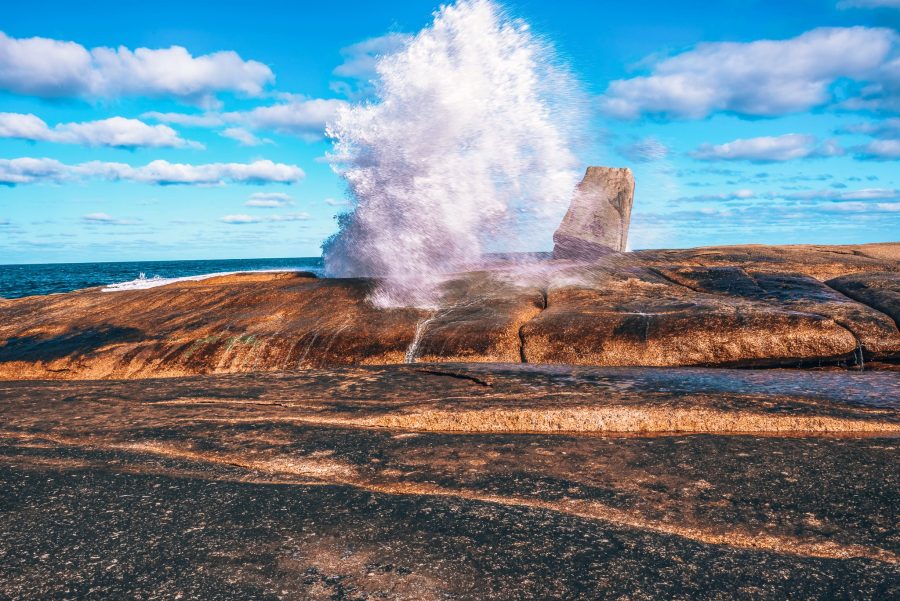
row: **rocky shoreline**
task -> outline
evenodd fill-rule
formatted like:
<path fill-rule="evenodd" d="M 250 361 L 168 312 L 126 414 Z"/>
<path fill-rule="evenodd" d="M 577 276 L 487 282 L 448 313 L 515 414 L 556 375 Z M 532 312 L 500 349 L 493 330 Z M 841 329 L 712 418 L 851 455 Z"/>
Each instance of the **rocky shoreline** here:
<path fill-rule="evenodd" d="M 885 599 L 900 596 L 899 464 L 900 243 L 854 246 L 746 246 L 599 254 L 588 261 L 562 258 L 500 263 L 447 278 L 438 309 L 378 308 L 367 300 L 377 282 L 361 279 L 321 279 L 305 273 L 246 273 L 116 293 L 95 289 L 0 302 L 0 598 L 287 599 L 578 599 L 623 598 Z"/>
<path fill-rule="evenodd" d="M 900 243 L 851 246 L 750 246 L 646 251 L 610 254 L 585 262 L 550 260 L 522 265 L 504 265 L 448 277 L 439 309 L 377 308 L 366 300 L 375 282 L 362 279 L 320 279 L 305 273 L 249 273 L 174 284 L 151 289 L 109 293 L 94 289 L 56 295 L 0 301 L 0 379 L 109 379 L 306 369 L 361 364 L 394 364 L 406 362 L 513 362 L 607 366 L 843 367 L 888 367 L 900 358 Z"/>

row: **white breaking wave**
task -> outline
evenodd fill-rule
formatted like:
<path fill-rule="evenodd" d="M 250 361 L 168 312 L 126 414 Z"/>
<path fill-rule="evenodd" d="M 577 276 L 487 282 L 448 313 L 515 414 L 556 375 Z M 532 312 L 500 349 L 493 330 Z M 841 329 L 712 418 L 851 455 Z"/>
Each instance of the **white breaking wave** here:
<path fill-rule="evenodd" d="M 294 272 L 306 271 L 315 272 L 316 268 L 304 269 L 297 269 L 281 268 L 283 269 L 259 270 L 252 270 L 221 272 L 178 277 L 163 277 L 157 276 L 147 277 L 142 272 L 139 277 L 133 280 L 110 284 L 101 289 L 102 292 L 114 292 L 132 290 L 141 290 L 154 288 L 180 282 L 199 281 L 215 277 L 226 276 L 244 273 L 271 273 Z"/>
<path fill-rule="evenodd" d="M 372 301 L 383 306 L 434 306 L 442 275 L 480 262 L 486 252 L 501 250 L 537 250 L 550 245 L 550 237 L 570 200 L 579 175 L 574 149 L 586 124 L 584 94 L 549 44 L 532 33 L 526 23 L 510 18 L 491 0 L 461 0 L 436 12 L 434 22 L 409 41 L 401 50 L 378 60 L 376 86 L 377 101 L 342 108 L 328 130 L 335 147 L 331 158 L 336 171 L 345 179 L 355 209 L 339 218 L 339 231 L 322 246 L 328 276 L 370 276 L 382 279 Z"/>

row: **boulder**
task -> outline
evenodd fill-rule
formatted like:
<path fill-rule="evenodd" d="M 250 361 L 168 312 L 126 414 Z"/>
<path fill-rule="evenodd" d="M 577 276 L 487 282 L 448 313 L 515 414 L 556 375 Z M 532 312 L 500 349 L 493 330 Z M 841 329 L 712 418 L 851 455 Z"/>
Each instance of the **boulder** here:
<path fill-rule="evenodd" d="M 614 252 L 624 252 L 626 248 L 635 183 L 631 170 L 627 168 L 589 167 L 584 177 L 577 187 L 571 204 L 561 224 L 554 234 L 553 258 L 564 259 L 590 260 Z"/>

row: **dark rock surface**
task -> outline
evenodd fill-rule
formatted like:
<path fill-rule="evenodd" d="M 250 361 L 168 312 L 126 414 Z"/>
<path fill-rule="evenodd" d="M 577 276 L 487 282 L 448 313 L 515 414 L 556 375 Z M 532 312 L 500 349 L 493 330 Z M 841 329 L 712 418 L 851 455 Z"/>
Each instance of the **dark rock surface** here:
<path fill-rule="evenodd" d="M 848 297 L 872 307 L 893 319 L 895 323 L 900 324 L 900 273 L 895 271 L 855 274 L 836 278 L 827 282 L 829 286 L 839 291 Z"/>
<path fill-rule="evenodd" d="M 547 367 L 515 365 L 432 364 L 132 381 L 0 382 L 0 598 L 285 599 L 886 599 L 900 596 L 900 534 L 896 524 L 900 471 L 896 460 L 900 429 L 900 382 L 893 373 Z"/>
<path fill-rule="evenodd" d="M 659 272 L 666 277 L 699 292 L 753 300 L 764 300 L 777 305 L 787 311 L 818 315 L 831 319 L 837 325 L 851 332 L 857 339 L 862 350 L 878 356 L 893 356 L 900 352 L 900 334 L 894 321 L 884 310 L 891 302 L 862 303 L 847 295 L 831 281 L 827 285 L 809 276 L 756 270 L 737 267 L 660 268 Z M 891 290 L 900 300 L 900 274 L 863 274 L 849 277 L 868 282 L 881 275 L 881 292 L 890 294 Z"/>
<path fill-rule="evenodd" d="M 733 266 L 784 273 L 797 273 L 807 275 L 821 281 L 849 274 L 877 271 L 900 272 L 900 242 L 857 245 L 785 245 L 781 246 L 759 245 L 745 245 L 666 250 L 643 250 L 635 253 L 648 265 L 663 267 L 677 265 L 702 267 Z"/>
<path fill-rule="evenodd" d="M 360 279 L 318 279 L 300 274 L 242 274 L 141 290 L 107 293 L 94 289 L 58 295 L 18 299 L 0 303 L 0 379 L 44 379 L 126 378 L 301 369 L 358 364 L 387 364 L 414 361 L 516 362 L 624 366 L 862 366 L 898 361 L 900 338 L 896 323 L 900 290 L 900 244 L 852 247 L 727 247 L 613 254 L 587 263 L 564 261 L 496 265 L 477 272 L 455 274 L 445 281 L 440 309 L 378 309 L 366 301 L 374 282 Z"/>
<path fill-rule="evenodd" d="M 812 311 L 801 312 L 781 302 L 770 300 L 760 288 L 750 296 L 727 295 L 688 286 L 655 269 L 636 267 L 628 270 L 578 271 L 582 283 L 550 288 L 548 292 L 548 309 L 523 326 L 524 354 L 529 362 L 595 365 L 644 365 L 653 366 L 708 365 L 758 366 L 767 365 L 815 365 L 850 357 L 859 347 L 853 334 L 830 318 Z M 716 276 L 733 279 L 733 274 L 719 269 Z"/>
<path fill-rule="evenodd" d="M 588 167 L 584 177 L 577 187 L 571 204 L 561 224 L 554 234 L 553 258 L 591 260 L 615 252 L 624 252 L 627 248 L 627 242 L 635 185 L 634 176 L 629 168 Z"/>

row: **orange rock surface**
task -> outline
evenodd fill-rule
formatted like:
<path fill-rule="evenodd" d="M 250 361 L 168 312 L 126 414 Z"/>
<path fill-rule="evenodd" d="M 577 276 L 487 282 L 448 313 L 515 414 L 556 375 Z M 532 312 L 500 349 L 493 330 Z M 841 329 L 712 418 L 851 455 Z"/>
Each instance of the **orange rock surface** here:
<path fill-rule="evenodd" d="M 361 279 L 321 279 L 298 273 L 239 274 L 139 290 L 112 292 L 90 289 L 64 294 L 0 301 L 0 379 L 98 379 L 285 370 L 357 364 L 384 364 L 423 361 L 566 363 L 605 366 L 774 366 L 863 365 L 870 361 L 895 361 L 900 355 L 900 335 L 896 323 L 900 293 L 900 243 L 856 246 L 749 246 L 645 251 L 607 256 L 589 264 L 551 261 L 519 270 L 506 266 L 452 276 L 445 284 L 440 309 L 377 308 L 366 300 L 375 283 Z"/>

